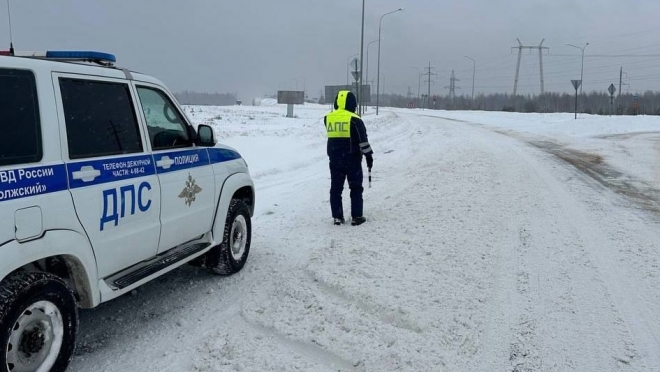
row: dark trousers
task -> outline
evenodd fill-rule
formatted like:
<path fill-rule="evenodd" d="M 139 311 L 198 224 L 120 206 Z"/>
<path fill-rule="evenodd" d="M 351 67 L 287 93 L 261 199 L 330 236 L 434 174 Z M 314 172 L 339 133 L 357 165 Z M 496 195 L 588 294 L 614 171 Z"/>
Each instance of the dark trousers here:
<path fill-rule="evenodd" d="M 351 201 L 351 217 L 363 217 L 363 200 L 362 196 L 363 192 L 363 175 L 361 163 L 362 158 L 351 158 L 341 162 L 330 162 L 331 181 L 330 196 L 330 201 L 333 218 L 344 218 L 342 200 L 342 196 L 345 180 L 348 179 Z"/>

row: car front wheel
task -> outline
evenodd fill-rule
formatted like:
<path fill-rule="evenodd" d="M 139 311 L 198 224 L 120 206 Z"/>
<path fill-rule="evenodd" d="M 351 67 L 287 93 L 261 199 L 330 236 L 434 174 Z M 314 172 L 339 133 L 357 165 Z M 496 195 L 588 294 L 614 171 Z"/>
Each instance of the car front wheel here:
<path fill-rule="evenodd" d="M 23 272 L 11 276 L 0 282 L 0 372 L 53 371 L 65 371 L 73 355 L 78 324 L 78 314 L 74 294 L 61 279 L 51 274 L 40 272 Z"/>
<path fill-rule="evenodd" d="M 251 242 L 251 221 L 248 207 L 243 200 L 233 199 L 230 204 L 226 220 L 222 243 L 214 248 L 207 254 L 206 261 L 206 266 L 217 274 L 224 275 L 231 275 L 241 270 L 247 261 Z"/>

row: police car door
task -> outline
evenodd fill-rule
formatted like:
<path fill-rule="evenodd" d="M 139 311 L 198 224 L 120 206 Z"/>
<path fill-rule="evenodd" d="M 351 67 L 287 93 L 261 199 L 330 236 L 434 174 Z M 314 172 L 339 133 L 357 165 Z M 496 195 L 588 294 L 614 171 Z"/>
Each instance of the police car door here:
<path fill-rule="evenodd" d="M 79 227 L 67 188 L 65 166 L 61 160 L 56 119 L 40 110 L 39 103 L 47 101 L 52 97 L 52 87 L 47 80 L 37 79 L 34 72 L 29 70 L 2 66 L 0 72 L 0 152 L 0 267 L 3 272 L 14 269 L 17 263 L 24 264 L 22 258 L 12 257 L 3 252 L 5 244 L 12 241 L 25 242 L 58 233 L 52 230 L 67 229 L 77 231 Z M 26 258 L 30 256 L 30 245 L 24 245 L 21 250 L 25 250 Z M 11 60 L 16 64 L 20 66 L 20 62 Z M 57 141 L 47 141 L 53 137 Z"/>
<path fill-rule="evenodd" d="M 161 189 L 161 223 L 162 227 L 159 248 L 159 253 L 170 249 L 200 237 L 211 230 L 215 206 L 215 186 L 213 169 L 210 164 L 209 154 L 206 148 L 195 146 L 194 131 L 168 93 L 163 89 L 155 85 L 135 82 L 135 85 L 147 127 Z"/>
<path fill-rule="evenodd" d="M 160 229 L 160 189 L 152 156 L 147 152 L 146 137 L 140 129 L 137 112 L 138 108 L 131 85 L 126 80 L 65 74 L 53 74 L 61 131 L 63 154 L 66 163 L 69 186 L 77 214 L 91 241 L 96 257 L 100 277 L 106 277 L 139 262 L 156 255 Z"/>

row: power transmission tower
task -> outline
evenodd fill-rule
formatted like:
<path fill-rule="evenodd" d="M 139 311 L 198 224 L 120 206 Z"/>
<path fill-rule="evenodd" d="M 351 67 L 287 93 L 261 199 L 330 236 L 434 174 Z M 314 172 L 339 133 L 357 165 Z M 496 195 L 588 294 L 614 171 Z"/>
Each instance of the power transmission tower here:
<path fill-rule="evenodd" d="M 437 74 L 433 73 L 432 74 L 433 67 L 431 67 L 431 63 L 429 61 L 429 66 L 425 68 L 426 72 L 422 75 L 425 75 L 426 77 L 425 83 L 428 83 L 428 92 L 426 98 L 426 104 L 427 108 L 430 108 L 430 97 L 431 83 L 435 81 L 432 80 L 432 76 L 437 76 Z"/>
<path fill-rule="evenodd" d="M 455 92 L 456 89 L 461 89 L 460 87 L 456 87 L 455 81 L 461 81 L 455 77 L 455 73 L 453 69 L 452 72 L 450 80 L 450 84 L 448 87 L 444 87 L 445 89 L 449 89 L 449 98 L 453 100 L 456 97 Z"/>
<path fill-rule="evenodd" d="M 545 39 L 544 38 L 538 46 L 525 46 L 517 39 L 519 46 L 515 47 L 512 47 L 512 49 L 518 49 L 518 54 L 516 72 L 515 76 L 514 85 L 513 96 L 517 96 L 517 92 L 519 77 L 519 73 L 522 54 L 522 49 L 529 49 L 530 51 L 534 49 L 538 49 L 539 53 L 540 77 L 541 94 L 545 93 L 544 92 L 544 84 L 543 63 L 542 54 L 543 50 L 548 50 L 549 52 L 549 47 L 543 47 L 542 45 Z"/>

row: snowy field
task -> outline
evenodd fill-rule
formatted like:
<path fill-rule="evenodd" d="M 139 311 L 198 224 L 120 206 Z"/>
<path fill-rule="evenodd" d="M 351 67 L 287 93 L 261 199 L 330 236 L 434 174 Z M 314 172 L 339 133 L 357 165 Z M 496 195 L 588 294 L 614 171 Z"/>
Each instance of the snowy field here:
<path fill-rule="evenodd" d="M 98 309 L 81 311 L 81 330 L 71 371 L 530 371 L 660 371 L 660 117 L 603 117 L 582 115 L 575 121 L 572 114 L 528 114 L 384 109 L 377 118 L 371 109 L 364 117 L 375 156 L 371 188 L 365 180 L 365 225 L 332 226 L 329 203 L 329 176 L 322 119 L 328 106 L 296 106 L 296 119 L 285 119 L 285 106 L 256 107 L 185 107 L 193 122 L 213 124 L 220 141 L 239 149 L 249 164 L 257 191 L 251 255 L 243 271 L 232 277 L 216 277 L 200 269 L 184 267 Z M 344 209 L 349 212 L 348 191 L 344 192 Z"/>

